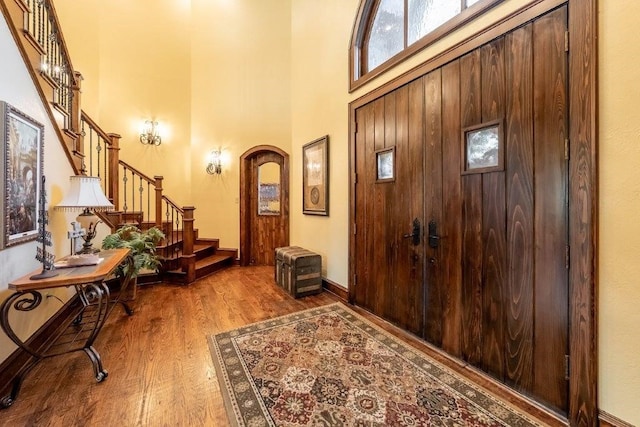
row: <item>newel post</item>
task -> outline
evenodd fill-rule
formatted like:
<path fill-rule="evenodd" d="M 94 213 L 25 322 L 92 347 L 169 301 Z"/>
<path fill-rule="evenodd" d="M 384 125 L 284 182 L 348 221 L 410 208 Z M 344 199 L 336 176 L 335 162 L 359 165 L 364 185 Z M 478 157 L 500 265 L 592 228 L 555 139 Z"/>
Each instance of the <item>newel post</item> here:
<path fill-rule="evenodd" d="M 73 97 L 72 98 L 72 113 L 70 119 L 71 130 L 77 134 L 81 134 L 81 88 L 83 77 L 81 73 L 74 71 L 74 76 L 72 88 Z M 81 138 L 77 138 L 74 151 L 82 156 L 84 153 L 84 149 Z"/>
<path fill-rule="evenodd" d="M 162 184 L 163 180 L 163 176 L 154 176 L 155 182 L 155 226 L 162 230 L 162 203 L 163 189 Z"/>
<path fill-rule="evenodd" d="M 195 207 L 191 206 L 182 207 L 184 212 L 183 221 L 183 244 L 182 271 L 186 273 L 187 279 L 187 283 L 190 283 L 194 281 L 196 277 L 195 272 L 195 267 L 196 257 L 194 253 L 194 213 Z"/>
<path fill-rule="evenodd" d="M 120 152 L 119 142 L 121 135 L 113 133 L 108 134 L 110 139 L 110 143 L 107 148 L 108 156 L 108 180 L 107 184 L 108 190 L 108 197 L 114 205 L 116 211 L 120 211 L 119 204 L 119 150 Z"/>

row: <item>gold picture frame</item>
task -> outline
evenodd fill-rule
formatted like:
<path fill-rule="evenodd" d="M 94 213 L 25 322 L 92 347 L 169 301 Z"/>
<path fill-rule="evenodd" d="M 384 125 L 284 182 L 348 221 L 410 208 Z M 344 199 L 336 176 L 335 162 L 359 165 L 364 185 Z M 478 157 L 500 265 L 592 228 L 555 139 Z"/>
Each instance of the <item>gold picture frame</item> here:
<path fill-rule="evenodd" d="M 329 216 L 329 136 L 326 135 L 303 146 L 303 214 Z"/>
<path fill-rule="evenodd" d="M 43 158 L 44 126 L 6 102 L 0 101 L 0 117 L 2 117 L 2 170 L 0 174 L 0 180 L 2 187 L 0 201 L 1 220 L 0 249 L 34 240 L 38 237 L 38 225 L 40 210 L 41 181 L 43 174 Z"/>

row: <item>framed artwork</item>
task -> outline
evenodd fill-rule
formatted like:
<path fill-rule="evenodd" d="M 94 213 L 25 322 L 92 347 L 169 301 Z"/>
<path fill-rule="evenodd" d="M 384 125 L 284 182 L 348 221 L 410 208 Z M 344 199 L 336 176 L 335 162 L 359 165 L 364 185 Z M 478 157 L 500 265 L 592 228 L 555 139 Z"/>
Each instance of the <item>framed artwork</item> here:
<path fill-rule="evenodd" d="M 395 147 L 378 150 L 375 152 L 376 158 L 376 182 L 390 182 L 395 180 Z"/>
<path fill-rule="evenodd" d="M 463 129 L 463 145 L 462 149 L 463 167 L 462 174 L 480 173 L 498 171 L 504 170 L 504 146 L 502 134 L 502 122 L 498 120 Z"/>
<path fill-rule="evenodd" d="M 2 184 L 0 208 L 2 215 L 1 226 L 0 249 L 36 239 L 38 234 L 38 222 L 41 185 L 41 180 L 43 173 L 43 155 L 44 129 L 43 125 L 5 102 L 0 102 L 0 116 L 3 120 L 2 135 L 2 161 L 3 169 L 0 175 Z"/>
<path fill-rule="evenodd" d="M 327 135 L 308 143 L 303 146 L 303 214 L 318 215 L 328 216 L 329 212 L 329 178 L 328 174 L 329 150 L 329 137 Z"/>

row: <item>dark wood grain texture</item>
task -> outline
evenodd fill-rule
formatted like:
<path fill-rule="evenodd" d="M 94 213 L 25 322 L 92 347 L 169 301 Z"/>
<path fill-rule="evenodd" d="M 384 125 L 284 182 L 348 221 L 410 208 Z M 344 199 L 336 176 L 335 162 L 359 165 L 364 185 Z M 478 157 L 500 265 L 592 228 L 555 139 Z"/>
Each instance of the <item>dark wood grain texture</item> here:
<path fill-rule="evenodd" d="M 373 203 L 370 216 L 367 220 L 371 227 L 373 242 L 372 251 L 373 263 L 372 267 L 373 273 L 366 285 L 375 293 L 375 297 L 372 301 L 372 312 L 379 314 L 383 313 L 391 295 L 389 291 L 389 275 L 387 271 L 388 266 L 386 262 L 389 249 L 388 233 L 387 228 L 389 217 L 388 210 L 394 209 L 392 205 L 387 202 L 388 185 L 376 185 L 374 176 L 372 188 Z M 372 151 L 366 154 L 372 161 L 371 169 L 377 170 L 376 157 L 376 151 L 385 148 L 385 133 L 386 127 L 385 98 L 380 98 L 372 103 L 373 113 L 373 140 Z"/>
<path fill-rule="evenodd" d="M 387 183 L 382 183 L 377 186 L 381 188 L 384 193 L 384 198 L 385 202 L 383 207 L 385 214 L 384 223 L 386 228 L 385 233 L 385 241 L 382 243 L 386 249 L 385 258 L 380 260 L 382 265 L 388 270 L 385 275 L 386 279 L 385 284 L 385 293 L 387 297 L 380 315 L 385 318 L 392 318 L 396 310 L 396 306 L 397 300 L 394 296 L 396 285 L 395 277 L 397 266 L 397 248 L 402 242 L 401 234 L 403 226 L 396 221 L 396 217 L 398 210 L 395 201 L 395 182 L 389 182 Z M 384 126 L 385 136 L 385 148 L 391 148 L 396 146 L 396 118 L 397 114 L 396 105 L 396 92 L 392 92 L 384 96 L 385 110 Z"/>
<path fill-rule="evenodd" d="M 411 181 L 410 166 L 411 158 L 409 142 L 409 115 L 410 111 L 409 104 L 409 90 L 407 86 L 403 86 L 396 91 L 396 173 L 394 206 L 395 216 L 398 223 L 398 231 L 400 235 L 411 233 L 411 194 Z M 406 329 L 411 323 L 411 315 L 412 311 L 410 306 L 413 302 L 409 300 L 412 282 L 412 264 L 411 259 L 412 251 L 410 239 L 399 238 L 397 245 L 394 281 L 395 309 L 390 321 Z M 412 332 L 416 333 L 415 328 Z"/>
<path fill-rule="evenodd" d="M 502 381 L 504 379 L 505 341 L 504 337 L 506 304 L 504 296 L 506 284 L 506 216 L 505 173 L 501 171 L 483 174 L 482 219 L 483 248 L 482 252 L 483 262 L 483 312 L 482 363 L 483 369 Z M 505 110 L 505 84 L 504 37 L 481 47 L 482 101 L 482 118 L 484 123 L 503 119 Z M 504 153 L 499 153 L 499 157 L 504 157 Z M 504 142 L 500 148 L 504 150 Z"/>
<path fill-rule="evenodd" d="M 506 107 L 508 112 L 505 121 L 506 154 L 507 238 L 507 287 L 505 291 L 506 317 L 506 343 L 505 354 L 506 362 L 505 381 L 516 389 L 521 391 L 530 390 L 533 384 L 533 297 L 534 293 L 533 278 L 534 255 L 530 249 L 533 245 L 533 166 L 532 49 L 532 26 L 528 25 L 506 36 L 506 67 L 508 87 L 506 94 Z"/>
<path fill-rule="evenodd" d="M 408 134 L 407 149 L 409 158 L 406 167 L 408 174 L 406 183 L 409 197 L 408 210 L 405 215 L 408 233 L 413 231 L 412 225 L 414 220 L 424 218 L 424 110 L 425 106 L 424 95 L 424 79 L 420 78 L 408 85 Z M 406 292 L 408 305 L 408 330 L 418 335 L 423 334 L 424 306 L 424 265 L 425 230 L 426 224 L 422 221 L 420 231 L 419 244 L 415 245 L 410 241 L 413 239 L 404 239 L 403 244 L 408 245 L 410 254 L 403 267 L 400 259 L 397 264 L 398 268 L 410 268 L 410 280 L 407 284 Z"/>
<path fill-rule="evenodd" d="M 564 45 L 567 17 L 567 9 L 563 7 L 540 18 L 533 23 L 533 43 L 534 59 L 533 63 L 534 119 L 534 169 L 535 181 L 534 196 L 535 200 L 534 217 L 535 260 L 534 339 L 534 394 L 563 412 L 567 410 L 567 385 L 564 380 L 565 372 L 564 355 L 568 354 L 568 274 L 565 257 L 568 241 L 567 163 L 564 152 L 565 140 L 567 136 L 567 63 Z"/>
<path fill-rule="evenodd" d="M 374 310 L 377 290 L 372 284 L 375 272 L 375 241 L 376 237 L 374 232 L 376 211 L 377 207 L 374 195 L 375 187 L 375 157 L 373 154 L 375 150 L 375 110 L 373 104 L 367 106 L 365 112 L 364 131 L 364 168 L 357 170 L 365 184 L 364 204 L 360 205 L 360 208 L 364 208 L 363 225 L 363 235 L 358 236 L 364 243 L 364 248 L 361 259 L 365 260 L 363 267 L 363 275 L 358 281 L 358 285 L 363 288 L 364 301 L 363 306 L 370 310 Z"/>
<path fill-rule="evenodd" d="M 443 165 L 447 165 L 443 170 L 443 204 L 444 216 L 447 220 L 442 223 L 441 256 L 442 276 L 445 281 L 443 292 L 443 303 L 442 348 L 453 356 L 462 357 L 463 314 L 462 299 L 462 272 L 460 268 L 462 261 L 462 199 L 460 146 L 461 113 L 460 102 L 460 61 L 455 61 L 443 67 L 442 72 L 442 95 L 446 94 L 442 99 L 442 135 Z"/>
<path fill-rule="evenodd" d="M 570 189 L 569 193 L 570 241 L 571 252 L 570 263 L 571 306 L 570 311 L 571 336 L 570 341 L 570 403 L 569 418 L 572 424 L 578 426 L 591 426 L 597 424 L 597 356 L 598 352 L 597 337 L 597 269 L 598 187 L 597 183 L 598 171 L 597 161 L 598 133 L 597 40 L 598 2 L 594 0 L 571 0 L 569 4 L 569 64 L 570 83 L 569 87 L 570 111 Z"/>
<path fill-rule="evenodd" d="M 462 352 L 464 359 L 474 365 L 480 365 L 482 358 L 482 302 L 483 298 L 482 281 L 482 226 L 483 222 L 482 211 L 482 174 L 473 174 L 462 177 L 462 193 L 463 197 L 462 214 L 463 239 L 462 244 L 462 305 L 463 309 Z M 460 58 L 461 127 L 466 127 L 480 124 L 482 120 L 481 89 L 481 73 L 480 50 L 476 50 Z M 459 148 L 462 153 L 465 149 L 463 140 L 459 137 Z"/>
<path fill-rule="evenodd" d="M 489 266 L 482 251 L 468 252 L 480 243 L 481 249 L 488 250 L 481 238 L 473 239 L 473 225 L 465 224 L 466 218 L 478 221 L 475 229 L 485 234 L 480 213 L 504 218 L 505 254 L 503 300 L 503 328 L 505 381 L 516 389 L 545 403 L 560 413 L 567 413 L 571 425 L 595 425 L 597 421 L 596 259 L 597 225 L 597 63 L 596 58 L 597 9 L 595 0 L 567 0 L 569 31 L 554 29 L 548 17 L 562 12 L 564 2 L 557 0 L 539 0 L 528 4 L 487 30 L 363 96 L 351 104 L 352 111 L 442 67 L 443 211 L 448 223 L 442 233 L 443 276 L 449 281 L 443 299 L 442 349 L 469 361 L 467 348 L 472 335 L 480 336 L 478 355 L 485 351 L 483 324 L 470 321 L 474 316 L 491 314 L 481 279 L 475 291 L 469 289 L 469 275 L 478 272 L 482 278 Z M 487 70 L 469 57 L 476 54 L 474 49 L 503 39 L 505 44 L 505 92 L 503 129 L 505 141 L 504 204 L 504 212 L 488 212 L 481 193 L 487 190 L 482 178 L 461 178 L 452 172 L 451 164 L 460 165 L 462 150 L 459 131 L 466 126 L 482 123 L 484 112 L 500 106 L 468 92 L 473 89 L 482 92 Z M 563 164 L 554 161 L 545 166 L 545 158 L 561 154 L 551 140 L 555 131 L 569 135 L 569 160 Z M 560 230 L 564 228 L 570 246 L 568 274 L 564 263 L 566 253 L 544 230 Z M 539 17 L 540 35 L 544 22 L 552 36 L 546 48 L 535 47 L 533 24 Z M 565 337 L 565 354 L 569 354 L 569 382 L 564 380 L 564 358 L 557 340 L 563 333 Z M 545 213 L 548 204 L 553 209 L 558 200 L 564 200 L 565 210 L 555 211 L 557 215 Z M 545 366 L 545 357 L 555 359 L 548 372 L 539 375 L 537 365 Z M 568 278 L 563 284 L 554 282 L 561 263 Z M 546 394 L 551 389 L 552 400 L 563 394 L 563 388 L 567 400 L 550 403 Z M 554 71 L 559 64 L 568 67 L 563 77 Z M 552 241 L 553 252 L 543 254 L 543 246 Z M 544 349 L 552 346 L 557 355 L 543 355 Z M 553 262 L 548 271 L 542 266 L 552 258 Z M 565 53 L 565 33 L 568 37 L 569 52 Z M 425 117 L 425 138 L 430 131 Z M 538 293 L 539 280 L 546 281 Z M 553 329 L 545 339 L 546 327 Z"/>
<path fill-rule="evenodd" d="M 429 224 L 432 220 L 435 224 L 437 233 L 442 235 L 443 219 L 443 164 L 442 131 L 442 79 L 441 70 L 435 70 L 424 77 L 425 131 L 425 167 L 424 171 L 425 187 L 424 191 L 425 197 L 424 238 L 426 243 L 426 268 L 427 274 L 425 280 L 425 315 L 424 338 L 438 347 L 442 347 L 443 309 L 443 295 L 447 286 L 442 275 L 442 243 L 438 241 L 438 248 L 429 247 L 428 240 Z"/>

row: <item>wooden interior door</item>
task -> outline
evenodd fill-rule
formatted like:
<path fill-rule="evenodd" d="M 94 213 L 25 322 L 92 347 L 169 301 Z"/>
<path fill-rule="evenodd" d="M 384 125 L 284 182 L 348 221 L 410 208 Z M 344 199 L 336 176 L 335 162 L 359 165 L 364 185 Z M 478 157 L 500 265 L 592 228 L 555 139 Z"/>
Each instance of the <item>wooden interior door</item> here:
<path fill-rule="evenodd" d="M 520 391 L 563 413 L 568 411 L 568 293 L 568 75 L 565 36 L 567 29 L 567 9 L 563 6 L 491 42 L 356 110 L 354 217 L 354 302 L 409 330 Z M 373 173 L 377 151 L 396 144 L 396 182 L 377 184 Z M 407 247 L 402 240 L 412 216 L 419 214 L 418 203 L 423 203 L 421 248 Z M 411 270 L 413 265 L 425 267 L 422 284 Z M 423 301 L 422 308 L 406 311 L 415 297 Z M 398 292 L 395 285 L 409 283 L 413 292 Z M 413 313 L 423 314 L 423 322 L 409 322 Z M 405 148 L 403 136 L 406 128 L 409 135 Z M 422 261 L 400 262 L 421 256 Z"/>
<path fill-rule="evenodd" d="M 252 148 L 241 156 L 241 192 L 240 265 L 275 265 L 274 252 L 275 248 L 289 245 L 289 176 L 288 155 L 279 148 L 270 146 L 260 146 Z"/>
<path fill-rule="evenodd" d="M 378 315 L 383 317 L 412 332 L 421 334 L 423 319 L 424 254 L 423 245 L 423 125 L 423 83 L 420 79 L 363 107 L 356 112 L 358 118 L 356 154 L 357 172 L 355 191 L 356 201 L 355 259 L 359 261 L 355 265 L 355 303 Z"/>

